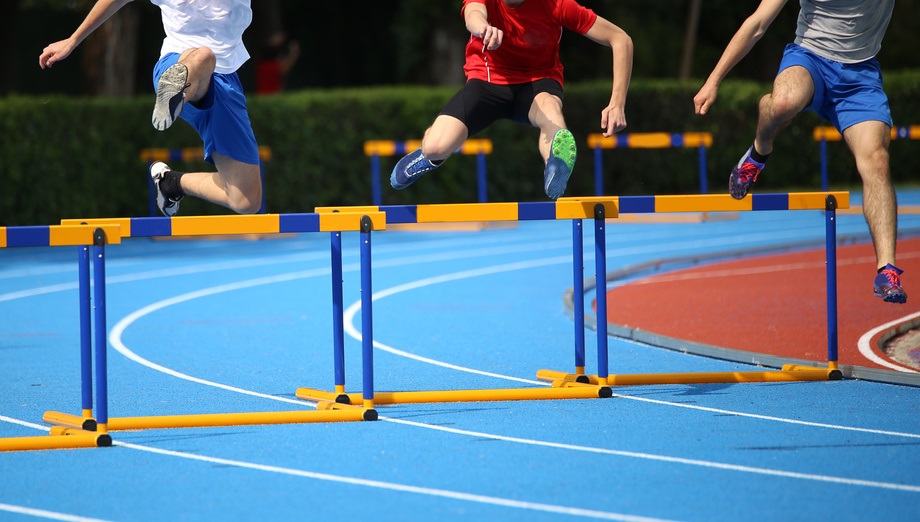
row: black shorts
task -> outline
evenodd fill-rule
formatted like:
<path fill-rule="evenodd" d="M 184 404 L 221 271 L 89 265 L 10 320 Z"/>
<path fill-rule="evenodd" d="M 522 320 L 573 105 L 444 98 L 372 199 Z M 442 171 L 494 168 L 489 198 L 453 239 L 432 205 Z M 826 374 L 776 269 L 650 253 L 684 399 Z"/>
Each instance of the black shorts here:
<path fill-rule="evenodd" d="M 550 79 L 541 79 L 530 83 L 509 85 L 501 85 L 488 83 L 481 80 L 471 79 L 447 103 L 439 114 L 454 117 L 464 123 L 468 130 L 468 135 L 472 136 L 485 129 L 499 119 L 508 119 L 524 125 L 531 125 L 528 114 L 534 99 L 538 93 L 545 92 L 563 99 L 563 89 L 557 81 Z"/>

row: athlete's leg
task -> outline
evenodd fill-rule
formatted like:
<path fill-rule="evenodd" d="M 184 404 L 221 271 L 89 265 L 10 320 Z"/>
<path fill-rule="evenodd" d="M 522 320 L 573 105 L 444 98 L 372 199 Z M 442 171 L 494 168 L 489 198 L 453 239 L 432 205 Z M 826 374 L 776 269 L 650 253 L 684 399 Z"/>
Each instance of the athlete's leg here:
<path fill-rule="evenodd" d="M 801 112 L 810 104 L 815 92 L 815 86 L 811 74 L 804 66 L 791 66 L 781 71 L 776 77 L 774 81 L 772 92 L 762 97 L 759 103 L 758 124 L 754 144 L 756 151 L 761 155 L 769 155 L 773 150 L 774 142 L 780 131 L 790 123 Z"/>
<path fill-rule="evenodd" d="M 872 238 L 877 259 L 877 267 L 882 268 L 889 264 L 895 265 L 897 229 L 897 206 L 896 193 L 890 177 L 889 157 L 890 127 L 885 123 L 878 121 L 866 121 L 851 126 L 843 131 L 843 137 L 853 154 L 863 185 L 863 210 Z"/>
<path fill-rule="evenodd" d="M 558 131 L 567 128 L 562 111 L 562 101 L 558 96 L 545 92 L 538 92 L 533 100 L 528 115 L 531 124 L 539 129 L 539 135 L 538 148 L 544 163 L 549 159 L 552 148 L 553 139 Z"/>
<path fill-rule="evenodd" d="M 217 168 L 217 172 L 190 172 L 182 174 L 180 181 L 182 190 L 185 194 L 200 198 L 225 207 L 242 214 L 256 213 L 260 208 L 262 200 L 261 171 L 260 166 L 241 162 L 215 152 L 212 156 L 214 163 Z"/>
<path fill-rule="evenodd" d="M 455 117 L 441 114 L 437 117 L 433 123 L 424 133 L 421 150 L 423 155 L 433 163 L 438 164 L 452 155 L 465 141 L 468 137 L 468 130 L 465 124 Z"/>
<path fill-rule="evenodd" d="M 188 69 L 188 82 L 189 86 L 186 89 L 186 101 L 194 103 L 202 99 L 208 91 L 211 79 L 211 75 L 215 72 L 216 62 L 216 57 L 209 47 L 200 47 L 190 49 L 181 53 L 178 63 L 185 65 Z"/>

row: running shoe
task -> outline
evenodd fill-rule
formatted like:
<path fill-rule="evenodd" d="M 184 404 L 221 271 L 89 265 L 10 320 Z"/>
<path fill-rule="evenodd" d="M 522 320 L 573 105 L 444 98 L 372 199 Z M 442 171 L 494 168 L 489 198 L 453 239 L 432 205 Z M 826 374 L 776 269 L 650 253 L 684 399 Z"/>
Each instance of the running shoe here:
<path fill-rule="evenodd" d="M 547 196 L 554 200 L 561 196 L 565 192 L 568 181 L 574 167 L 577 155 L 577 150 L 574 137 L 568 129 L 560 129 L 554 136 L 550 153 L 544 172 L 544 189 Z"/>
<path fill-rule="evenodd" d="M 874 281 L 874 295 L 881 298 L 886 302 L 897 303 L 901 304 L 906 303 L 907 296 L 902 287 L 900 281 L 900 276 L 903 272 L 902 270 L 889 263 L 879 272 Z"/>
<path fill-rule="evenodd" d="M 391 175 L 390 180 L 391 185 L 394 189 L 401 190 L 407 187 L 416 181 L 422 175 L 437 168 L 440 164 L 435 164 L 423 156 L 421 149 L 418 149 L 413 152 L 403 157 L 394 168 Z"/>
<path fill-rule="evenodd" d="M 744 198 L 748 193 L 758 176 L 766 164 L 757 162 L 751 158 L 752 146 L 742 157 L 738 163 L 732 170 L 729 182 L 729 190 L 732 197 L 739 200 Z"/>
<path fill-rule="evenodd" d="M 156 93 L 156 101 L 152 116 L 152 124 L 158 130 L 164 130 L 170 127 L 178 117 L 182 110 L 185 102 L 185 89 L 189 87 L 188 78 L 188 68 L 180 63 L 176 63 L 165 70 L 158 81 Z"/>
<path fill-rule="evenodd" d="M 173 199 L 166 197 L 160 188 L 160 184 L 167 172 L 171 170 L 165 163 L 159 161 L 152 164 L 149 172 L 156 189 L 156 203 L 158 208 L 163 215 L 169 217 L 175 216 L 178 212 L 179 206 L 179 201 L 183 198 Z"/>

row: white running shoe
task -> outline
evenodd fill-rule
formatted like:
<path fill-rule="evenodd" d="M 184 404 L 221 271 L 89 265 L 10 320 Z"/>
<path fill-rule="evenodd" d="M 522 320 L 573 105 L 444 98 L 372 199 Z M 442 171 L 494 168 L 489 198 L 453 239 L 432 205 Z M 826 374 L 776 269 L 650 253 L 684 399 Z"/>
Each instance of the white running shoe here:
<path fill-rule="evenodd" d="M 153 163 L 150 167 L 149 173 L 154 183 L 157 194 L 156 199 L 157 207 L 164 216 L 171 217 L 175 216 L 178 212 L 179 206 L 179 202 L 182 198 L 175 200 L 166 197 L 160 188 L 160 183 L 163 179 L 166 173 L 172 170 L 163 162 L 157 162 Z"/>

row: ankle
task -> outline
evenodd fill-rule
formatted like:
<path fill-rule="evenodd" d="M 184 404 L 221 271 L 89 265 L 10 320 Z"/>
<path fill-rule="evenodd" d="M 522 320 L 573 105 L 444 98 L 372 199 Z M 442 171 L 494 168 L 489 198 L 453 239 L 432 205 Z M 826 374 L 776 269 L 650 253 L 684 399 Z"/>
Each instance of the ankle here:
<path fill-rule="evenodd" d="M 166 198 L 174 201 L 178 201 L 186 195 L 181 186 L 181 177 L 186 173 L 170 170 L 165 173 L 159 185 L 161 191 Z"/>

